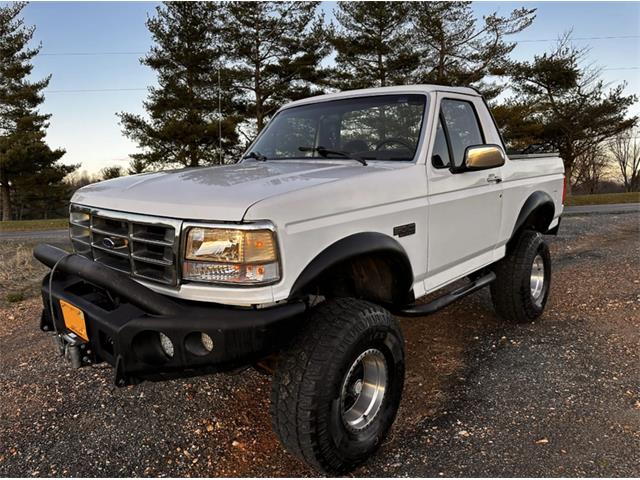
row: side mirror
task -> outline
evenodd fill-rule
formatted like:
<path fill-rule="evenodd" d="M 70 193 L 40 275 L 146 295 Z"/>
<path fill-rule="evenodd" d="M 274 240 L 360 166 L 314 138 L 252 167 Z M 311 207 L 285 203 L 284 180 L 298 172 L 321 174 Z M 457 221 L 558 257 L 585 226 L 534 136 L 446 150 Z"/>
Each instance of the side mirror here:
<path fill-rule="evenodd" d="M 505 161 L 505 154 L 501 146 L 488 144 L 486 145 L 480 145 L 470 146 L 466 148 L 462 167 L 460 171 L 473 171 L 494 168 L 504 165 Z"/>

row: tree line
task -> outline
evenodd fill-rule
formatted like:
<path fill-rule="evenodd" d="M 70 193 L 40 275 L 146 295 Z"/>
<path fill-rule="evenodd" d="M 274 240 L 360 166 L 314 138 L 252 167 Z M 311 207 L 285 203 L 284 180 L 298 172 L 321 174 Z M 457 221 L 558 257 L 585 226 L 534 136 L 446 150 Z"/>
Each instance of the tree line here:
<path fill-rule="evenodd" d="M 627 114 L 636 97 L 624 94 L 624 84 L 608 87 L 594 70 L 584 66 L 585 51 L 572 46 L 568 35 L 560 39 L 554 48 L 527 61 L 515 61 L 509 57 L 516 45 L 512 36 L 525 30 L 535 21 L 535 9 L 519 8 L 502 17 L 496 13 L 477 19 L 469 2 L 338 2 L 333 21 L 327 21 L 318 2 L 231 2 L 165 2 L 146 23 L 154 44 L 140 61 L 157 73 L 157 85 L 149 88 L 144 116 L 123 112 L 117 114 L 123 133 L 138 145 L 127 171 L 118 167 L 105 167 L 100 176 L 104 178 L 165 168 L 198 166 L 234 162 L 277 109 L 288 101 L 337 90 L 421 83 L 476 87 L 486 96 L 510 150 L 530 152 L 556 149 L 564 160 L 567 173 L 577 187 L 591 189 L 601 181 L 606 162 L 617 161 L 626 189 L 639 189 L 640 163 L 635 137 L 631 132 L 638 119 Z M 57 208 L 83 179 L 73 175 L 74 184 L 62 180 L 79 167 L 60 164 L 64 150 L 52 150 L 43 142 L 50 115 L 38 113 L 49 78 L 31 82 L 32 62 L 41 47 L 29 47 L 35 28 L 26 26 L 20 16 L 25 3 L 0 6 L 0 183 L 3 220 L 22 216 L 25 205 L 30 215 Z"/>

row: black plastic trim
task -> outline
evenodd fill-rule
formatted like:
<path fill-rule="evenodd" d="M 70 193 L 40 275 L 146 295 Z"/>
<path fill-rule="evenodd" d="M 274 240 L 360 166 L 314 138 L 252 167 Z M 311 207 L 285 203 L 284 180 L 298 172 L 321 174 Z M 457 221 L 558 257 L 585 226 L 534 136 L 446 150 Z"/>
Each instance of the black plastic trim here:
<path fill-rule="evenodd" d="M 400 289 L 409 292 L 413 284 L 413 271 L 407 254 L 403 247 L 394 239 L 390 236 L 375 232 L 365 232 L 348 236 L 332 244 L 315 257 L 302 272 L 295 281 L 290 293 L 290 298 L 296 298 L 302 295 L 305 288 L 320 278 L 322 274 L 332 267 L 356 257 L 371 254 L 387 254 L 393 258 L 397 264 L 397 275 L 395 279 L 400 285 Z"/>
<path fill-rule="evenodd" d="M 545 218 L 546 225 L 542 226 L 539 230 L 543 233 L 547 231 L 550 224 L 554 217 L 555 209 L 555 205 L 550 195 L 542 191 L 536 191 L 529 196 L 521 209 L 514 226 L 512 233 L 512 239 L 525 227 L 530 226 L 531 218 L 538 212 L 547 216 L 548 218 L 548 223 Z"/>
<path fill-rule="evenodd" d="M 558 220 L 558 224 L 554 227 L 546 231 L 545 234 L 550 235 L 557 235 L 559 231 L 562 219 L 562 217 L 559 217 Z"/>

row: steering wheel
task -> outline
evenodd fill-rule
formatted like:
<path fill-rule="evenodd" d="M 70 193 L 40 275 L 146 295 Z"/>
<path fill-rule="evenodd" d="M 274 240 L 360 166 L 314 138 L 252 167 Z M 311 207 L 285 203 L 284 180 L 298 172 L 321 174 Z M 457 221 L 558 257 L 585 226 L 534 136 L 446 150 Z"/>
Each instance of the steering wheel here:
<path fill-rule="evenodd" d="M 412 145 L 407 141 L 401 138 L 397 137 L 393 137 L 384 140 L 378 143 L 375 148 L 375 151 L 379 151 L 384 145 L 391 144 L 397 144 L 401 145 L 410 151 L 414 149 L 413 145 Z"/>

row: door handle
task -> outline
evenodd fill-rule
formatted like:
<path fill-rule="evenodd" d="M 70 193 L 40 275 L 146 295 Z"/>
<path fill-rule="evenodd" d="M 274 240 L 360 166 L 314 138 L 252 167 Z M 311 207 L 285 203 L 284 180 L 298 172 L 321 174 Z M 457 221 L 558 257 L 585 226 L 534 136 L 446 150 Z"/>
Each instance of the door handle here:
<path fill-rule="evenodd" d="M 490 174 L 486 179 L 488 183 L 498 183 L 502 182 L 502 178 L 499 176 L 494 174 Z"/>

